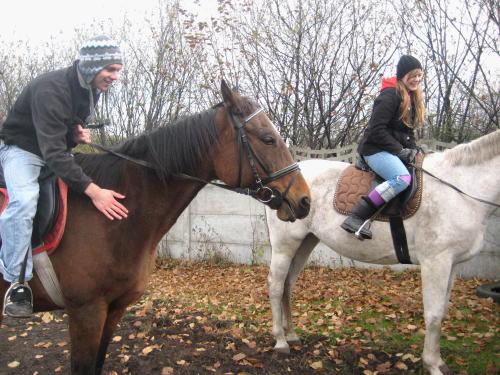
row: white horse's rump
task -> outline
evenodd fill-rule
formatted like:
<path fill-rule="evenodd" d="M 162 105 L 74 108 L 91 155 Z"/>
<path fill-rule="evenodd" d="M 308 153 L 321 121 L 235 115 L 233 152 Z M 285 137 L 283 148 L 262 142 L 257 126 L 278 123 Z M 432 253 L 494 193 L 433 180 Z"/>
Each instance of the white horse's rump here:
<path fill-rule="evenodd" d="M 272 251 L 272 257 L 269 276 L 270 297 L 273 316 L 273 334 L 276 339 L 275 350 L 288 352 L 290 342 L 299 340 L 294 330 L 290 304 L 291 290 L 299 274 L 317 243 L 321 241 L 341 255 L 360 261 L 379 264 L 394 264 L 398 262 L 394 251 L 388 223 L 375 221 L 372 225 L 373 240 L 360 241 L 339 227 L 345 217 L 334 210 L 333 199 L 338 178 L 348 163 L 320 160 L 308 160 L 300 163 L 300 168 L 311 188 L 312 202 L 309 216 L 294 223 L 286 223 L 279 220 L 266 208 L 266 212 Z M 446 374 L 448 370 L 440 355 L 439 341 L 441 333 L 441 322 L 446 313 L 456 264 L 468 260 L 479 252 L 482 246 L 487 218 L 495 207 L 474 200 L 459 193 L 429 176 L 424 174 L 422 203 L 415 215 L 405 221 L 409 252 L 412 263 L 421 265 L 422 285 L 426 331 L 423 354 L 424 365 L 432 375 Z M 429 154 L 424 161 L 423 168 L 473 196 L 500 204 L 500 130 L 466 144 L 460 145 L 441 153 Z"/>

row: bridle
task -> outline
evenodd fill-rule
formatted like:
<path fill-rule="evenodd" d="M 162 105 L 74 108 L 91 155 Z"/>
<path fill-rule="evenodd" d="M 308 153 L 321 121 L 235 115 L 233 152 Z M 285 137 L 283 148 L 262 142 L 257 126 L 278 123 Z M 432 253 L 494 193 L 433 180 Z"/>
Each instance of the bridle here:
<path fill-rule="evenodd" d="M 290 165 L 275 172 L 270 172 L 263 162 L 254 151 L 248 140 L 245 127 L 253 118 L 263 112 L 263 108 L 259 108 L 254 112 L 241 120 L 225 106 L 231 120 L 233 126 L 237 132 L 238 142 L 239 161 L 238 182 L 236 187 L 231 186 L 226 184 L 209 181 L 182 173 L 175 175 L 181 178 L 213 185 L 228 190 L 238 193 L 251 196 L 260 202 L 267 205 L 273 209 L 278 209 L 286 199 L 288 193 L 298 174 L 292 177 L 283 193 L 274 188 L 267 186 L 270 183 L 286 175 L 300 170 L 299 165 L 295 162 Z M 118 152 L 98 144 L 89 144 L 92 146 L 121 158 L 151 169 L 155 169 L 154 165 L 146 161 L 135 158 Z M 255 182 L 248 188 L 242 188 L 241 185 L 243 166 L 243 158 L 245 151 Z M 257 170 L 256 162 L 267 175 L 265 178 L 261 178 Z M 216 108 L 221 106 L 225 103 L 219 103 L 212 108 Z"/>
<path fill-rule="evenodd" d="M 297 174 L 292 177 L 283 193 L 274 188 L 267 186 L 270 182 L 277 180 L 286 175 L 301 170 L 296 162 L 275 172 L 270 172 L 262 161 L 255 152 L 248 140 L 245 127 L 253 118 L 263 112 L 263 108 L 261 107 L 241 121 L 233 112 L 226 108 L 230 116 L 233 126 L 237 132 L 239 160 L 239 165 L 237 189 L 241 189 L 241 184 L 243 168 L 243 157 L 245 151 L 255 181 L 248 190 L 248 194 L 263 203 L 274 209 L 280 208 L 297 176 Z M 256 162 L 267 175 L 265 178 L 261 178 L 257 170 Z"/>

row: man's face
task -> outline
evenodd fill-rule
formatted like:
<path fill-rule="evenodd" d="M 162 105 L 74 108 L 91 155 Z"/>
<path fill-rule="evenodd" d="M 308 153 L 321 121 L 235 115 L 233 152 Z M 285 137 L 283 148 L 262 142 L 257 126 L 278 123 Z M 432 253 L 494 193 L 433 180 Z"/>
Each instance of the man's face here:
<path fill-rule="evenodd" d="M 107 91 L 114 81 L 118 80 L 120 76 L 122 65 L 120 64 L 110 64 L 97 73 L 97 74 L 92 81 L 92 86 L 103 92 Z"/>

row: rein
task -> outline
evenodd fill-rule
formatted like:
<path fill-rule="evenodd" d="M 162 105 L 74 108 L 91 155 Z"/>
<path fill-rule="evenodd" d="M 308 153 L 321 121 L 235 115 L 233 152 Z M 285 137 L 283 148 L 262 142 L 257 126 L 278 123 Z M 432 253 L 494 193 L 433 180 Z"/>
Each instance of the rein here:
<path fill-rule="evenodd" d="M 459 193 L 479 202 L 490 205 L 495 207 L 500 208 L 500 204 L 499 204 L 492 202 L 479 198 L 472 196 L 466 193 L 454 185 L 436 176 L 422 167 L 419 167 L 413 164 L 411 164 L 412 166 L 437 180 L 443 184 L 451 188 Z"/>
<path fill-rule="evenodd" d="M 238 187 L 234 187 L 226 184 L 209 181 L 182 173 L 174 175 L 180 178 L 211 185 L 241 194 L 247 195 L 252 197 L 274 209 L 278 209 L 286 198 L 288 192 L 297 176 L 296 174 L 291 180 L 282 194 L 276 189 L 266 186 L 267 184 L 280 178 L 290 173 L 301 170 L 296 162 L 275 172 L 269 172 L 253 149 L 248 141 L 244 127 L 256 116 L 262 112 L 264 108 L 260 108 L 241 121 L 232 113 L 230 113 L 231 122 L 238 133 L 239 159 Z M 149 169 L 155 169 L 154 165 L 146 161 L 118 152 L 99 144 L 90 143 L 89 146 L 93 147 L 118 157 Z M 243 148 L 246 150 L 247 156 L 255 182 L 250 188 L 241 188 L 243 154 Z M 258 173 L 255 160 L 268 176 L 262 179 Z"/>
<path fill-rule="evenodd" d="M 131 162 L 138 165 L 145 167 L 149 169 L 155 170 L 154 165 L 144 160 L 135 158 L 125 154 L 117 152 L 111 149 L 99 144 L 90 143 L 89 146 L 96 148 L 100 150 L 111 154 L 120 158 Z M 250 195 L 253 193 L 249 188 L 244 189 L 242 188 L 235 188 L 227 185 L 205 180 L 200 178 L 188 175 L 188 174 L 181 173 L 176 175 L 176 176 L 181 178 L 212 185 L 229 190 L 234 191 L 241 194 Z"/>

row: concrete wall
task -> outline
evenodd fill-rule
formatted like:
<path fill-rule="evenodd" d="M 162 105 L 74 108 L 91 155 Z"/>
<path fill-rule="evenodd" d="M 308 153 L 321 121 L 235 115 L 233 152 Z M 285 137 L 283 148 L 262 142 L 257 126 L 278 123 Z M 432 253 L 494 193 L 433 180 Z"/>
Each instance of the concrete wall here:
<path fill-rule="evenodd" d="M 210 259 L 214 260 L 221 259 L 243 264 L 260 263 L 269 264 L 271 255 L 268 233 L 263 205 L 251 198 L 208 185 L 198 195 L 179 218 L 177 222 L 160 244 L 158 251 L 160 257 L 168 257 L 193 260 Z M 485 245 L 480 254 L 470 261 L 459 265 L 458 274 L 463 277 L 478 277 L 492 279 L 500 279 L 500 209 L 497 209 L 492 217 L 488 219 L 487 231 L 485 235 Z M 374 266 L 358 262 L 340 256 L 320 242 L 313 252 L 309 261 L 315 264 L 331 267 L 345 266 L 368 267 Z M 403 269 L 408 266 L 398 265 L 394 269 Z"/>

